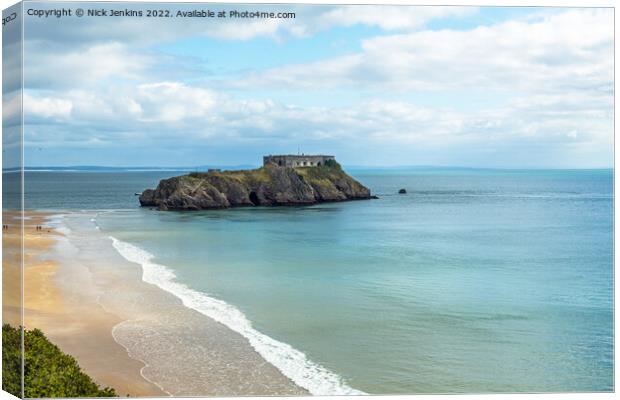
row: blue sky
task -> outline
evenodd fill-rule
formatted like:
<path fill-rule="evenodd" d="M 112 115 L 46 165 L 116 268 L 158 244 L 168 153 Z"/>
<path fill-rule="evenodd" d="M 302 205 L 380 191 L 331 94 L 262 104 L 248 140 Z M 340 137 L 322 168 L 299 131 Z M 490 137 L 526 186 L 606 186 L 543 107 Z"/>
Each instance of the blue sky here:
<path fill-rule="evenodd" d="M 334 153 L 343 164 L 374 166 L 437 165 L 481 167 L 530 167 L 577 168 L 610 167 L 613 161 L 613 13 L 611 9 L 360 6 L 271 6 L 248 6 L 252 10 L 295 11 L 295 20 L 104 18 L 26 18 L 25 63 L 25 163 L 29 166 L 96 165 L 107 166 L 181 166 L 259 164 L 263 153 Z M 169 9 L 230 9 L 229 5 L 178 5 Z M 26 3 L 26 8 L 56 8 L 60 3 Z M 119 9 L 129 8 L 126 4 L 106 5 Z"/>

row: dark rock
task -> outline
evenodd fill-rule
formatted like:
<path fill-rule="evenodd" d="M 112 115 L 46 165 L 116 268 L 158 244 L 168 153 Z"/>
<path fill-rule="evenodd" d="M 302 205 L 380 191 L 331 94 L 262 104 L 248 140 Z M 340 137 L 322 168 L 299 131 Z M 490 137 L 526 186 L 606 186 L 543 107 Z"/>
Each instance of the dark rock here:
<path fill-rule="evenodd" d="M 402 188 L 397 192 L 400 194 L 405 194 L 407 193 L 406 189 Z"/>
<path fill-rule="evenodd" d="M 329 202 L 376 198 L 370 194 L 370 190 L 345 173 L 335 161 L 333 165 L 316 167 L 300 168 L 281 167 L 269 165 L 255 170 L 233 171 L 210 171 L 206 173 L 194 173 L 162 180 L 155 189 L 147 189 L 139 197 L 141 206 L 156 207 L 160 210 L 196 210 L 226 208 L 244 206 L 261 206 L 306 205 L 324 202 Z"/>

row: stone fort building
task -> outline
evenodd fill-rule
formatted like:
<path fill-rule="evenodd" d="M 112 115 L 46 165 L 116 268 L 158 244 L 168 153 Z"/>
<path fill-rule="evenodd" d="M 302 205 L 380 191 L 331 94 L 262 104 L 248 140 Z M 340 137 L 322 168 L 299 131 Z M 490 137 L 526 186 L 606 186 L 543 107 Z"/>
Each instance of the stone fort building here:
<path fill-rule="evenodd" d="M 263 157 L 263 165 L 273 164 L 284 167 L 312 167 L 324 165 L 326 161 L 331 160 L 335 161 L 335 157 L 330 155 L 269 155 Z"/>

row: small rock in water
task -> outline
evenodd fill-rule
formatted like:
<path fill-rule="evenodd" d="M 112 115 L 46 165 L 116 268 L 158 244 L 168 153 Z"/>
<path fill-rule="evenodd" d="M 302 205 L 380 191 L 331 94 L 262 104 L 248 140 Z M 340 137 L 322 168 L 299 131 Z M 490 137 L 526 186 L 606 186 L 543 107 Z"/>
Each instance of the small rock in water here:
<path fill-rule="evenodd" d="M 400 194 L 405 194 L 407 193 L 406 189 L 402 188 L 397 192 Z"/>

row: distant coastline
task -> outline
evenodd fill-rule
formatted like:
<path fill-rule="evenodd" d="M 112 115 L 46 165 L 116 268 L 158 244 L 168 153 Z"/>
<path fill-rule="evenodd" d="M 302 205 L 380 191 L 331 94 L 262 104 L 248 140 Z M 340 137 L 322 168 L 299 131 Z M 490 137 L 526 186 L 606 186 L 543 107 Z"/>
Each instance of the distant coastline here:
<path fill-rule="evenodd" d="M 236 170 L 253 169 L 261 166 L 257 164 L 214 164 L 212 165 L 156 167 L 154 166 L 89 166 L 85 165 L 65 166 L 25 166 L 23 171 L 30 172 L 77 172 L 81 171 L 92 172 L 104 172 L 108 171 L 113 172 L 181 171 L 194 172 L 205 172 L 211 169 Z M 547 170 L 572 171 L 613 170 L 614 166 L 582 167 L 551 167 L 537 166 L 493 167 L 471 166 L 433 165 L 405 165 L 383 166 L 343 164 L 342 168 L 346 170 L 491 170 L 508 171 L 512 170 L 517 171 L 543 171 Z M 3 168 L 3 172 L 15 172 L 20 171 L 20 168 Z"/>

